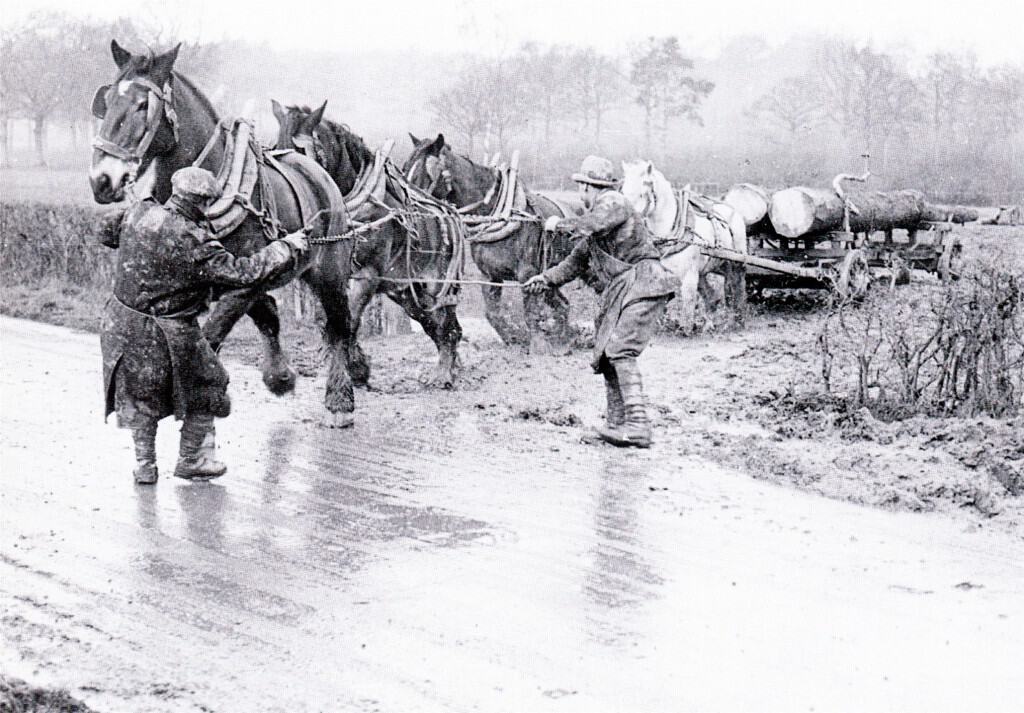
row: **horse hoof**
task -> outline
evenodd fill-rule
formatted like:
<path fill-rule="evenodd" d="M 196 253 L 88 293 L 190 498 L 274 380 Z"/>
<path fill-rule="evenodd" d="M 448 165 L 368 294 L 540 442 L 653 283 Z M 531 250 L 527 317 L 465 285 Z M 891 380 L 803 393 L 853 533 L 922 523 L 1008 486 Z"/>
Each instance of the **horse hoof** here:
<path fill-rule="evenodd" d="M 354 412 L 334 412 L 328 414 L 320 420 L 323 427 L 335 429 L 344 429 L 353 427 L 355 423 Z"/>
<path fill-rule="evenodd" d="M 268 371 L 263 374 L 263 381 L 270 392 L 276 396 L 280 396 L 288 393 L 294 390 L 297 380 L 297 373 L 289 367 L 284 370 Z"/>
<path fill-rule="evenodd" d="M 444 390 L 454 390 L 455 386 L 455 376 L 449 372 L 439 371 L 425 376 L 421 379 L 421 383 L 428 388 L 436 388 Z"/>

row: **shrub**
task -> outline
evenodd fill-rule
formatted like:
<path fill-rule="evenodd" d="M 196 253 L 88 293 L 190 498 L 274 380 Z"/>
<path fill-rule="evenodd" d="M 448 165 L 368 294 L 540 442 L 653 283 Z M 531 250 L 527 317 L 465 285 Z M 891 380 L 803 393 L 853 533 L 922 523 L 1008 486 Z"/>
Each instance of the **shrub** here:
<path fill-rule="evenodd" d="M 1008 271 L 997 257 L 968 264 L 960 280 L 951 283 L 925 285 L 913 290 L 873 292 L 862 304 L 843 303 L 835 306 L 824 322 L 819 338 L 822 360 L 821 378 L 827 393 L 867 407 L 878 419 L 891 420 L 916 414 L 966 416 L 984 414 L 1000 417 L 1019 413 L 1024 400 L 1024 274 Z"/>
<path fill-rule="evenodd" d="M 9 284 L 32 284 L 54 280 L 85 287 L 108 287 L 113 274 L 113 252 L 98 243 L 97 238 L 101 213 L 94 209 L 70 205 L 53 205 L 31 202 L 0 202 L 0 277 Z"/>

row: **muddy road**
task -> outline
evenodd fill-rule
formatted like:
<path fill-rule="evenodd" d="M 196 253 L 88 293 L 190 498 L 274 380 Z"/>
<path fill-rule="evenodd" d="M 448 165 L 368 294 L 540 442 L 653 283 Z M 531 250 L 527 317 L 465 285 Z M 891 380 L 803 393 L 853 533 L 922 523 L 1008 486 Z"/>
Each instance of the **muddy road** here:
<path fill-rule="evenodd" d="M 576 409 L 560 418 L 496 417 L 503 401 L 527 398 L 512 387 L 546 363 L 468 383 L 459 393 L 425 391 L 397 380 L 381 391 L 360 392 L 357 427 L 343 432 L 318 427 L 322 379 L 301 379 L 296 395 L 279 400 L 265 393 L 256 370 L 229 359 L 235 411 L 218 429 L 229 473 L 217 482 L 192 484 L 172 479 L 177 429 L 165 420 L 158 445 L 162 480 L 154 489 L 132 486 L 130 437 L 102 420 L 97 336 L 3 317 L 0 322 L 0 483 L 0 672 L 68 691 L 99 711 L 451 711 L 831 710 L 1020 710 L 1024 696 L 1024 541 L 1002 530 L 978 527 L 945 513 L 886 512 L 761 481 L 661 443 L 645 454 L 581 445 L 578 436 L 599 416 L 599 384 L 584 372 L 585 353 L 551 362 L 579 378 L 560 387 L 575 395 Z M 470 376 L 494 344 L 471 338 L 464 357 Z M 381 369 L 404 365 L 381 341 L 369 343 Z"/>

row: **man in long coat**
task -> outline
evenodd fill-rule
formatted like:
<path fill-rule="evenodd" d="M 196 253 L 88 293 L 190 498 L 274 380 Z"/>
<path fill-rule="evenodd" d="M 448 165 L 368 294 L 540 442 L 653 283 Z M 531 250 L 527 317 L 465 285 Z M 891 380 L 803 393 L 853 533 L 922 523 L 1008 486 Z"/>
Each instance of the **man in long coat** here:
<path fill-rule="evenodd" d="M 203 208 L 219 196 L 220 190 L 211 172 L 193 166 L 179 170 L 172 178 L 172 196 L 164 206 L 149 198 L 108 220 L 100 236 L 104 245 L 118 249 L 113 294 L 107 303 L 101 327 L 106 417 L 116 409 L 119 427 L 132 429 L 137 464 L 134 473 L 136 483 L 149 484 L 157 482 L 155 443 L 158 420 L 171 415 L 182 421 L 179 458 L 174 475 L 185 479 L 218 477 L 227 470 L 215 457 L 214 418 L 229 415 L 228 375 L 202 333 L 197 317 L 208 308 L 213 286 L 236 288 L 255 286 L 278 275 L 309 248 L 303 230 L 276 241 L 249 257 L 234 257 L 209 231 Z"/>
<path fill-rule="evenodd" d="M 652 337 L 668 303 L 678 289 L 678 279 L 661 264 L 660 257 L 643 222 L 624 195 L 617 191 L 611 162 L 603 158 L 589 155 L 573 178 L 580 186 L 587 213 L 580 217 L 548 220 L 545 229 L 570 233 L 579 240 L 569 255 L 559 264 L 530 279 L 523 288 L 532 292 L 565 284 L 578 277 L 584 277 L 603 297 L 601 312 L 597 318 L 593 369 L 604 376 L 607 401 L 606 425 L 597 431 L 602 439 L 618 446 L 650 447 L 651 431 L 637 358 Z"/>

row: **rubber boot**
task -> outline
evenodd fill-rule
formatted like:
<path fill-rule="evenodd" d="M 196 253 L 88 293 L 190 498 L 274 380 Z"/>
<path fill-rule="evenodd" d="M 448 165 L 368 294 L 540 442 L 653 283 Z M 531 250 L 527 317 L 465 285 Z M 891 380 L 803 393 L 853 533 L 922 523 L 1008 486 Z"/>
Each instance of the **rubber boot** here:
<path fill-rule="evenodd" d="M 216 460 L 215 445 L 215 432 L 213 416 L 189 416 L 185 418 L 181 431 L 179 457 L 173 476 L 189 480 L 198 479 L 207 480 L 222 476 L 227 470 L 227 466 Z"/>
<path fill-rule="evenodd" d="M 155 439 L 157 431 L 157 420 L 145 419 L 132 427 L 132 433 L 136 460 L 137 464 L 133 473 L 135 484 L 146 485 L 155 484 L 159 478 L 156 463 Z"/>
<path fill-rule="evenodd" d="M 599 434 L 603 440 L 617 446 L 647 448 L 651 446 L 651 430 L 641 376 L 635 359 L 621 359 L 612 363 L 618 378 L 620 389 L 624 403 L 625 421 L 622 425 L 599 429 Z"/>

